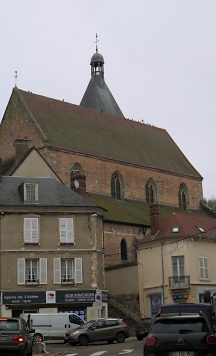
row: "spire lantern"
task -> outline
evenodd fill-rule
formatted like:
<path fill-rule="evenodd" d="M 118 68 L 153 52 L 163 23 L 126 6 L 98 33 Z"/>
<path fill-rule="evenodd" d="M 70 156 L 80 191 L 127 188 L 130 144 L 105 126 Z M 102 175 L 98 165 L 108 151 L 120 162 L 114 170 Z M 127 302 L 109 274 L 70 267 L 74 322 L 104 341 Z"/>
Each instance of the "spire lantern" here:
<path fill-rule="evenodd" d="M 96 42 L 95 40 L 96 46 L 96 51 L 94 55 L 92 56 L 90 64 L 91 66 L 91 76 L 99 76 L 104 77 L 104 60 L 103 56 L 99 53 L 98 52 L 98 41 L 99 43 L 97 32 L 96 35 Z"/>

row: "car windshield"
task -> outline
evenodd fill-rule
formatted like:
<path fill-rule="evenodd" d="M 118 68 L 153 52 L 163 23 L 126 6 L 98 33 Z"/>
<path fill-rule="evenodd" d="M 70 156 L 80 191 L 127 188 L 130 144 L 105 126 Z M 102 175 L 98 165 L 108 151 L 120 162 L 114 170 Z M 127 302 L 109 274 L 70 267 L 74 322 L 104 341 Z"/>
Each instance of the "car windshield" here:
<path fill-rule="evenodd" d="M 4 319 L 6 320 L 0 320 L 0 330 L 9 331 L 18 331 L 19 329 L 19 322 L 16 320 Z"/>
<path fill-rule="evenodd" d="M 87 328 L 94 324 L 96 321 L 97 320 L 91 320 L 89 321 L 84 324 L 79 327 L 81 328 Z"/>
<path fill-rule="evenodd" d="M 151 333 L 156 334 L 179 333 L 177 334 L 190 333 L 195 333 L 208 332 L 209 330 L 208 326 L 206 322 L 199 319 L 200 320 L 191 320 L 193 319 L 187 320 L 173 320 L 167 319 L 169 320 L 159 320 L 152 326 Z"/>

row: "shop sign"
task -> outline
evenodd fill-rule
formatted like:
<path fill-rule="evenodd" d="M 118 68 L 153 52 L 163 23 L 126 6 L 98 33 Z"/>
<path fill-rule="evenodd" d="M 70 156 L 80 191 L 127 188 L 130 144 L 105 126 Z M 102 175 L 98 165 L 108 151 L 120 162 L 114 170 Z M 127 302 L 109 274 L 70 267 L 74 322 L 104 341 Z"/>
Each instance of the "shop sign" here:
<path fill-rule="evenodd" d="M 95 290 L 71 290 L 66 290 L 68 291 L 63 290 L 60 290 L 56 291 L 56 303 L 63 303 L 72 302 L 87 303 L 91 302 L 91 303 L 95 301 Z"/>
<path fill-rule="evenodd" d="M 3 304 L 8 305 L 31 304 L 46 303 L 46 294 L 43 292 L 3 292 L 2 294 L 2 298 Z"/>

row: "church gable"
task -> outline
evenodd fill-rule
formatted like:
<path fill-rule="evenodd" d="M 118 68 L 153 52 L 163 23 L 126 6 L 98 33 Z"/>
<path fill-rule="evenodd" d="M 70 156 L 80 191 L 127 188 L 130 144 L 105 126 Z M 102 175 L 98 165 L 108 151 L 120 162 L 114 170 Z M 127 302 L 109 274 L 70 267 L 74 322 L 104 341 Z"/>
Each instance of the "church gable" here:
<path fill-rule="evenodd" d="M 14 88 L 3 117 L 0 127 L 0 149 L 2 160 L 5 161 L 12 158 L 17 158 L 16 145 L 16 141 L 28 141 L 28 146 L 31 147 L 32 146 L 39 147 L 43 145 L 46 139 L 39 127 L 38 124 L 26 106 L 21 97 L 17 88 Z"/>

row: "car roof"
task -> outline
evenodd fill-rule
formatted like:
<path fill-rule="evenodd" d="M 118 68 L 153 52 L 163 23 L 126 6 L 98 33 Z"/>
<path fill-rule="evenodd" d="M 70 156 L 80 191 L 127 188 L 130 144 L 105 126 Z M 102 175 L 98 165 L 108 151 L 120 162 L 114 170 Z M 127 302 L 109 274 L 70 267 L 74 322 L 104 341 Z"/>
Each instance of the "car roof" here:
<path fill-rule="evenodd" d="M 155 318 L 155 320 L 168 319 L 189 319 L 187 318 L 193 319 L 202 318 L 207 320 L 206 316 L 204 314 L 200 313 L 169 313 L 167 314 L 161 314 Z"/>

